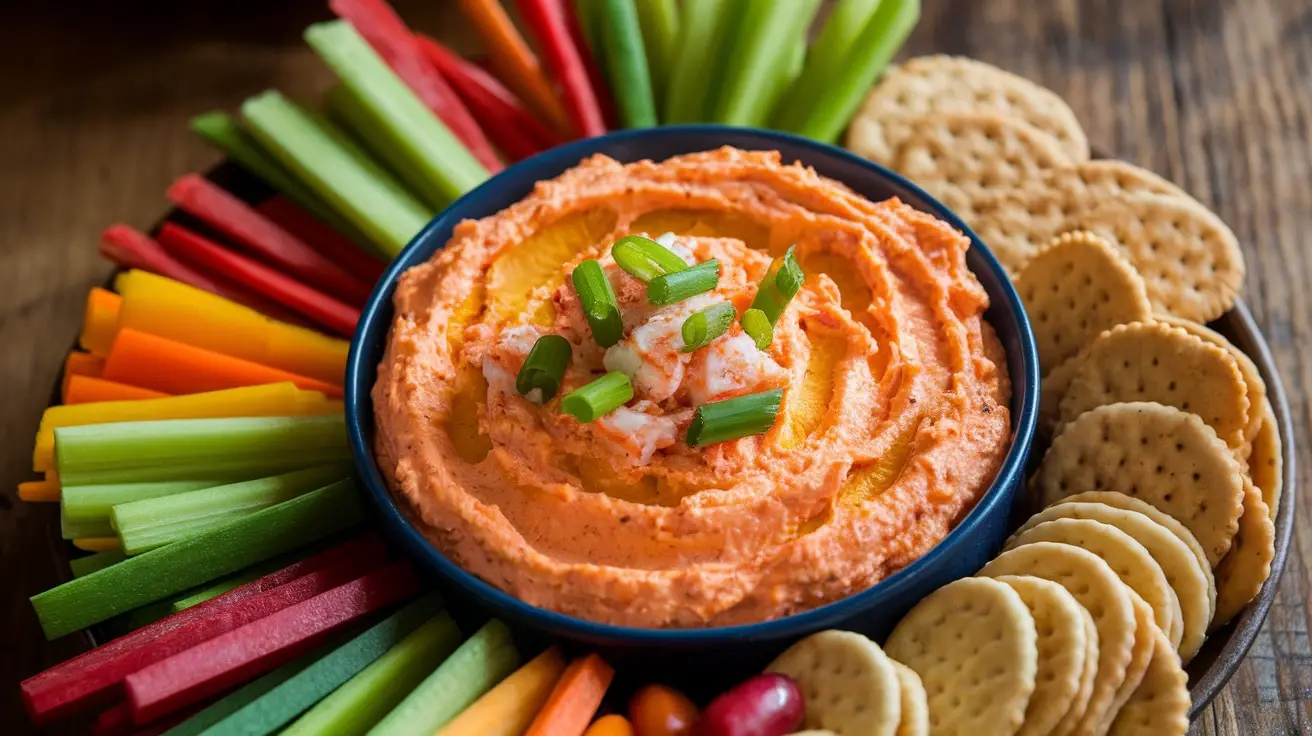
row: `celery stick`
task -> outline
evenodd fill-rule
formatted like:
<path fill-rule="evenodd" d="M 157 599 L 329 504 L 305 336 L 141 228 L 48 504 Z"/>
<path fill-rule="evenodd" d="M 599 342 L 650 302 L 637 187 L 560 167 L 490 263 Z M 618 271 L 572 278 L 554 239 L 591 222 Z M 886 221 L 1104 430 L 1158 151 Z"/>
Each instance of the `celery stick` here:
<path fill-rule="evenodd" d="M 398 172 L 417 174 L 409 183 L 433 206 L 440 207 L 481 183 L 489 176 L 487 171 L 436 116 L 388 66 L 348 22 L 339 20 L 310 26 L 303 37 L 358 99 L 362 117 L 369 125 L 367 140 L 379 140 L 379 151 L 393 155 L 389 161 Z"/>
<path fill-rule="evenodd" d="M 31 599 L 46 636 L 52 640 L 133 609 L 161 600 L 360 523 L 364 515 L 353 480 L 347 480 L 258 512 L 198 536 L 154 550 L 60 585 Z"/>
<path fill-rule="evenodd" d="M 221 484 L 210 480 L 183 480 L 178 481 L 97 485 L 63 486 L 61 493 L 61 512 L 69 520 L 108 520 L 110 511 L 114 505 L 191 491 Z"/>
<path fill-rule="evenodd" d="M 357 736 L 365 733 L 398 704 L 460 644 L 460 633 L 448 613 L 442 612 L 407 636 L 378 659 L 322 700 L 282 732 L 281 736 Z"/>
<path fill-rule="evenodd" d="M 350 463 L 338 463 L 309 468 L 269 477 L 113 506 L 111 519 L 127 554 L 134 555 L 180 540 L 190 538 L 260 510 L 291 499 L 348 477 L 351 472 Z"/>
<path fill-rule="evenodd" d="M 665 123 L 670 124 L 697 122 L 704 120 L 708 105 L 712 79 L 716 72 L 715 63 L 718 56 L 715 42 L 721 25 L 733 22 L 726 18 L 736 4 L 734 0 L 699 0 L 695 2 L 683 2 L 679 24 L 682 37 L 662 108 Z"/>
<path fill-rule="evenodd" d="M 170 607 L 174 613 L 181 611 L 204 602 L 261 577 L 269 571 L 262 566 L 257 566 L 250 570 L 228 577 L 193 594 L 173 600 Z"/>
<path fill-rule="evenodd" d="M 782 104 L 792 104 L 791 94 L 803 70 L 807 52 L 806 39 L 803 35 L 799 35 L 793 42 L 787 54 L 781 56 L 778 62 L 781 67 L 781 73 L 777 76 L 773 87 L 769 92 L 766 111 L 778 110 Z"/>
<path fill-rule="evenodd" d="M 450 200 L 435 200 L 422 187 L 423 173 L 405 153 L 390 147 L 393 141 L 373 134 L 374 123 L 362 101 L 351 89 L 340 83 L 331 88 L 325 96 L 325 105 L 332 120 L 351 133 L 338 139 L 338 143 L 351 151 L 353 146 L 358 152 L 357 158 L 363 166 L 376 168 L 380 178 L 393 183 L 401 191 L 405 191 L 435 209 L 442 209 Z M 412 189 L 403 189 L 397 180 L 405 182 Z M 380 167 L 379 161 L 385 162 L 389 168 Z"/>
<path fill-rule="evenodd" d="M 651 85 L 656 101 L 663 100 L 675 62 L 679 43 L 679 11 L 676 0 L 636 0 L 636 8 L 639 16 Z"/>
<path fill-rule="evenodd" d="M 801 76 L 789 90 L 785 105 L 776 106 L 772 126 L 789 129 L 800 124 L 816 103 L 818 96 L 828 83 L 843 73 L 846 59 L 857 39 L 877 10 L 881 0 L 839 0 L 826 20 L 815 43 L 811 45 Z"/>
<path fill-rule="evenodd" d="M 519 658 L 512 642 L 508 628 L 495 618 L 487 623 L 416 687 L 406 698 L 369 732 L 370 736 L 427 736 L 434 733 L 515 669 Z"/>
<path fill-rule="evenodd" d="M 114 530 L 108 518 L 81 519 L 70 518 L 61 507 L 60 522 L 62 538 L 67 540 L 114 536 Z"/>
<path fill-rule="evenodd" d="M 393 258 L 431 218 L 433 212 L 412 197 L 396 197 L 394 185 L 378 178 L 369 167 L 362 166 L 352 152 L 342 148 L 338 141 L 338 134 L 332 132 L 298 105 L 275 91 L 269 91 L 243 102 L 242 113 L 253 133 L 282 163 L 290 168 L 325 200 L 357 227 L 385 254 Z"/>
<path fill-rule="evenodd" d="M 343 415 L 317 415 L 309 416 L 146 421 L 56 428 L 56 461 L 61 482 L 68 485 L 108 484 L 132 480 L 147 481 L 205 478 L 221 472 L 249 472 L 268 467 L 276 468 L 262 475 L 344 459 L 348 453 Z"/>
<path fill-rule="evenodd" d="M 768 105 L 771 100 L 771 93 L 784 70 L 778 60 L 789 52 L 793 38 L 810 24 L 820 0 L 794 0 L 785 4 L 773 0 L 748 0 L 723 76 L 713 119 L 717 122 L 734 125 L 759 125 L 769 113 Z"/>
<path fill-rule="evenodd" d="M 70 560 L 70 568 L 74 577 L 82 577 L 96 571 L 118 563 L 126 559 L 126 555 L 121 551 L 111 551 L 92 554 Z"/>

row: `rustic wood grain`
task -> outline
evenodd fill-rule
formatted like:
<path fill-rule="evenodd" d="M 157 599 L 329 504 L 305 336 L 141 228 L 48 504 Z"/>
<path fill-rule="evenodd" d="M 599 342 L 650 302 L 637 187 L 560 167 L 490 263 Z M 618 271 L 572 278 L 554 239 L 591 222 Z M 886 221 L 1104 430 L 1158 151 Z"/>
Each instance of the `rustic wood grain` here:
<path fill-rule="evenodd" d="M 85 290 L 110 272 L 94 253 L 98 231 L 115 220 L 145 228 L 164 208 L 163 189 L 175 176 L 211 165 L 217 157 L 185 129 L 188 116 L 212 108 L 233 108 L 243 97 L 269 86 L 311 96 L 327 83 L 327 74 L 299 40 L 305 24 L 328 15 L 319 1 L 148 3 L 137 0 L 117 3 L 14 3 L 0 26 L 0 340 L 0 381 L 5 397 L 0 426 L 0 719 L 3 733 L 32 733 L 21 710 L 17 681 L 76 652 L 75 642 L 44 643 L 25 599 L 59 579 L 51 551 L 58 524 L 50 509 L 16 502 L 14 484 L 29 477 L 31 437 L 68 343 L 79 327 Z M 1308 630 L 1309 565 L 1312 561 L 1312 499 L 1303 493 L 1312 464 L 1307 439 L 1312 412 L 1312 91 L 1312 0 L 926 0 L 923 21 L 911 43 L 910 53 L 965 53 L 1033 78 L 1067 97 L 1099 147 L 1172 178 L 1218 212 L 1240 236 L 1248 261 L 1245 296 L 1267 335 L 1283 375 L 1296 423 L 1300 499 L 1293 551 L 1276 603 L 1247 661 L 1190 733 L 1227 736 L 1312 733 L 1312 651 Z M 447 2 L 397 2 L 411 23 L 463 45 L 468 36 Z"/>

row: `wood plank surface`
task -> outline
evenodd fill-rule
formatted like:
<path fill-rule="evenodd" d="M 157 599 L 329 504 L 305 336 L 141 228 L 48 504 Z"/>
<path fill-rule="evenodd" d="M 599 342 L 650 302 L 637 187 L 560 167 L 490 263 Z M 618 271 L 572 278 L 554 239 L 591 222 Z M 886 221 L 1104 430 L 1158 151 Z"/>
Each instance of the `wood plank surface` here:
<path fill-rule="evenodd" d="M 232 109 L 246 96 L 270 86 L 312 97 L 330 81 L 327 73 L 299 39 L 305 24 L 327 16 L 323 3 L 300 0 L 173 3 L 153 2 L 84 3 L 52 0 L 11 5 L 0 25 L 0 346 L 0 382 L 4 396 L 0 420 L 0 721 L 6 734 L 82 732 L 77 727 L 31 730 L 18 699 L 19 680 L 76 652 L 76 641 L 44 642 L 26 599 L 60 579 L 53 553 L 58 523 L 51 509 L 20 503 L 13 486 L 29 477 L 31 438 L 64 353 L 80 325 L 85 292 L 111 271 L 95 252 L 98 232 L 113 221 L 145 228 L 165 209 L 164 190 L 173 177 L 210 166 L 218 157 L 185 129 L 188 116 L 213 108 Z M 1312 0 L 925 0 L 924 17 L 908 52 L 968 54 L 1034 79 L 1068 98 L 1098 147 L 1176 180 L 1223 217 L 1241 238 L 1248 264 L 1245 295 L 1280 365 L 1296 424 L 1300 498 L 1292 553 L 1276 603 L 1247 661 L 1190 733 L 1241 736 L 1312 733 L 1312 650 L 1308 630 L 1309 565 L 1312 561 L 1312 499 L 1304 492 L 1312 462 L 1307 436 L 1312 423 L 1312 36 Z M 467 49 L 474 45 L 448 0 L 396 2 L 411 23 Z"/>

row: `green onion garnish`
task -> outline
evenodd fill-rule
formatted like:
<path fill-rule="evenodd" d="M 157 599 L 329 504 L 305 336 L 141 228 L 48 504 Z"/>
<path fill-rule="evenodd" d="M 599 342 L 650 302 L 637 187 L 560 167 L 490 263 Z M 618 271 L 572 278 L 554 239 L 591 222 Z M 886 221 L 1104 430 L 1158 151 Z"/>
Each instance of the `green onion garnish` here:
<path fill-rule="evenodd" d="M 784 256 L 773 264 L 763 280 L 753 301 L 752 308 L 762 311 L 772 325 L 776 323 L 791 299 L 800 289 L 804 281 L 804 274 L 797 262 L 793 252 L 793 247 L 790 247 Z"/>
<path fill-rule="evenodd" d="M 622 270 L 644 282 L 650 282 L 653 278 L 688 269 L 688 265 L 682 258 L 658 242 L 649 238 L 637 235 L 630 235 L 622 238 L 612 246 L 612 256 Z"/>
<path fill-rule="evenodd" d="M 687 443 L 691 446 L 703 446 L 767 432 L 774 425 L 782 399 L 782 388 L 701 405 L 696 410 L 687 432 Z"/>
<path fill-rule="evenodd" d="M 662 306 L 673 304 L 687 299 L 698 294 L 714 289 L 718 282 L 719 272 L 719 264 L 717 260 L 711 259 L 681 271 L 657 277 L 648 282 L 647 293 L 648 302 L 653 305 Z"/>
<path fill-rule="evenodd" d="M 684 345 L 681 352 L 690 352 L 707 345 L 721 335 L 728 329 L 736 315 L 736 311 L 732 304 L 725 302 L 712 305 L 689 316 L 684 322 L 681 329 Z"/>
<path fill-rule="evenodd" d="M 591 329 L 595 341 L 602 347 L 609 347 L 619 342 L 622 337 L 623 328 L 618 303 L 606 274 L 598 262 L 590 259 L 579 264 L 572 273 L 572 282 L 580 298 L 582 309 Z"/>
<path fill-rule="evenodd" d="M 744 312 L 740 319 L 740 323 L 744 331 L 754 342 L 757 348 L 763 350 L 770 346 L 773 336 L 773 327 L 769 319 L 761 309 L 751 308 Z"/>
<path fill-rule="evenodd" d="M 628 402 L 633 396 L 632 385 L 627 375 L 618 371 L 613 371 L 566 395 L 561 402 L 562 411 L 571 415 L 583 423 L 591 422 Z"/>
<path fill-rule="evenodd" d="M 522 395 L 527 395 L 535 389 L 540 390 L 542 403 L 550 400 L 558 391 L 571 358 L 571 346 L 568 340 L 559 335 L 545 335 L 536 341 L 519 372 L 516 379 L 516 389 Z"/>

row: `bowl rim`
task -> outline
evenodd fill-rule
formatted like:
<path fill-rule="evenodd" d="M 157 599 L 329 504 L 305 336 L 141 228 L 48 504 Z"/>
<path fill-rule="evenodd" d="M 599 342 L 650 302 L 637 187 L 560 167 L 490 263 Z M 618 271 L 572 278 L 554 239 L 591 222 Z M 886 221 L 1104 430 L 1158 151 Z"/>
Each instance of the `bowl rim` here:
<path fill-rule="evenodd" d="M 707 124 L 690 124 L 618 131 L 566 143 L 511 165 L 452 202 L 419 231 L 391 263 L 370 294 L 351 341 L 344 387 L 344 402 L 350 447 L 359 475 L 384 525 L 400 539 L 404 547 L 451 583 L 474 595 L 481 603 L 546 630 L 583 641 L 621 641 L 641 645 L 692 645 L 740 640 L 783 638 L 841 623 L 867 607 L 875 597 L 896 596 L 924 568 L 970 537 L 997 505 L 1010 497 L 1003 489 L 1022 482 L 1037 423 L 1039 384 L 1037 349 L 1029 319 L 1016 290 L 995 255 L 959 217 L 931 195 L 901 175 L 839 147 L 789 133 L 755 128 Z M 366 416 L 372 419 L 372 379 L 367 382 L 376 346 L 385 345 L 393 319 L 379 316 L 388 310 L 399 275 L 415 265 L 413 254 L 442 232 L 466 217 L 460 213 L 511 179 L 518 179 L 533 171 L 532 182 L 554 178 L 610 144 L 674 135 L 702 135 L 709 145 L 698 150 L 714 150 L 725 137 L 756 137 L 767 150 L 778 150 L 781 143 L 865 169 L 920 198 L 929 212 L 964 234 L 1000 288 L 1003 310 L 1016 322 L 1025 382 L 1012 378 L 1012 386 L 1024 385 L 1017 415 L 1010 448 L 991 483 L 964 518 L 923 555 L 871 587 L 822 606 L 775 619 L 744 624 L 694 628 L 643 628 L 601 623 L 535 606 L 468 572 L 433 546 L 403 510 L 385 484 L 370 446 Z M 995 510 L 1010 515 L 1011 509 Z"/>

